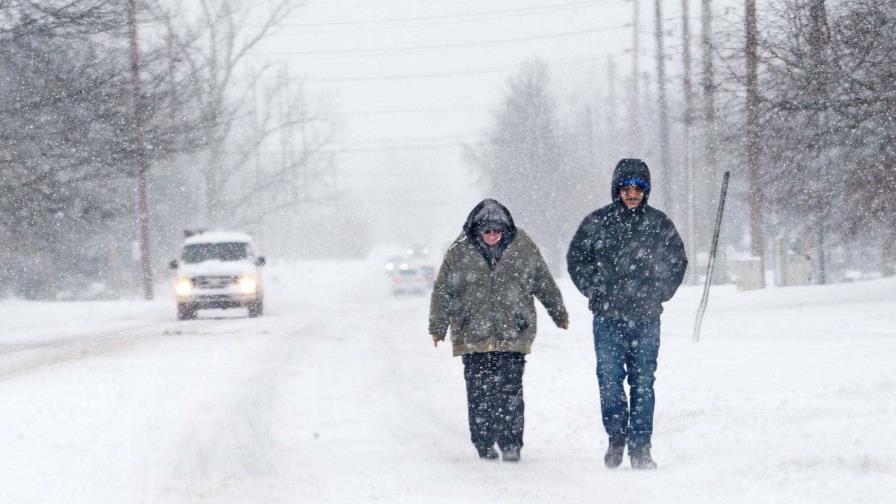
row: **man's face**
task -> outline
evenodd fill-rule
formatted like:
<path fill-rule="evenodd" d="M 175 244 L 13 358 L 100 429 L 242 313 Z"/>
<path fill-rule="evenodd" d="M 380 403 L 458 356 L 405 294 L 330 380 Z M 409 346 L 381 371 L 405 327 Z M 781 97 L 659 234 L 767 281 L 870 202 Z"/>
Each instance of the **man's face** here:
<path fill-rule="evenodd" d="M 632 185 L 628 185 L 620 188 L 619 190 L 619 194 L 623 202 L 627 208 L 635 208 L 642 202 L 644 195 L 644 189 L 638 186 Z"/>
<path fill-rule="evenodd" d="M 499 243 L 503 235 L 502 230 L 485 230 L 481 235 L 484 242 L 489 246 L 493 246 Z"/>

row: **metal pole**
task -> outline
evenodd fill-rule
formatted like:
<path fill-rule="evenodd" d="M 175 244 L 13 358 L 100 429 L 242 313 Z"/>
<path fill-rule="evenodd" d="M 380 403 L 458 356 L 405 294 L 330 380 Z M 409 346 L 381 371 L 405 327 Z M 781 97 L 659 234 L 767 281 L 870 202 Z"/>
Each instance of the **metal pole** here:
<path fill-rule="evenodd" d="M 143 128 L 143 121 L 141 95 L 139 50 L 136 21 L 136 0 L 128 0 L 128 15 L 127 19 L 129 31 L 132 92 L 132 98 L 134 110 L 134 139 L 138 166 L 137 175 L 139 246 L 141 258 L 141 279 L 145 300 L 153 300 L 153 275 L 150 256 L 149 237 L 149 220 L 147 196 L 147 176 L 148 166 Z"/>
<path fill-rule="evenodd" d="M 702 324 L 702 320 L 707 307 L 709 291 L 711 284 L 717 251 L 721 224 L 726 198 L 730 174 L 730 171 L 725 171 L 723 177 L 722 187 L 715 224 L 705 283 L 701 301 L 697 313 L 693 338 L 695 342 L 699 342 L 700 332 Z"/>

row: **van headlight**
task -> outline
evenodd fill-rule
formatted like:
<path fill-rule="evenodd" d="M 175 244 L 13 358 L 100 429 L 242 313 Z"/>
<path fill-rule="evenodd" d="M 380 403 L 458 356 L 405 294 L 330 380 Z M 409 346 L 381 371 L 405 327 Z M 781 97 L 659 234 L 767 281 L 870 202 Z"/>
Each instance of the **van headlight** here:
<path fill-rule="evenodd" d="M 193 287 L 193 282 L 190 278 L 182 277 L 178 279 L 175 285 L 175 292 L 177 296 L 185 297 L 190 295 L 192 291 Z"/>
<path fill-rule="evenodd" d="M 237 283 L 239 288 L 240 292 L 244 294 L 254 294 L 256 291 L 258 286 L 256 278 L 248 276 L 244 276 L 239 278 Z"/>

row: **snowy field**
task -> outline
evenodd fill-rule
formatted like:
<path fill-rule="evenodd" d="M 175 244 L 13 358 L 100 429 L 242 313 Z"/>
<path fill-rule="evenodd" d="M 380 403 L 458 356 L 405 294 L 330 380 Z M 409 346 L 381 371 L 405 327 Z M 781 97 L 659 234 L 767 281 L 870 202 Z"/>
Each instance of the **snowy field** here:
<path fill-rule="evenodd" d="M 426 331 L 428 298 L 390 298 L 380 261 L 349 261 L 276 266 L 269 271 L 266 316 L 248 320 L 241 311 L 203 312 L 199 321 L 176 322 L 172 297 L 165 292 L 157 301 L 40 303 L 0 300 L 0 503 L 226 502 L 230 503 L 407 502 L 818 503 L 890 502 L 896 487 L 896 279 L 847 284 L 738 292 L 728 285 L 714 289 L 699 345 L 690 340 L 700 288 L 684 287 L 665 310 L 658 376 L 654 448 L 659 471 L 606 470 L 602 461 L 605 439 L 600 422 L 590 317 L 583 300 L 566 279 L 561 283 L 573 323 L 568 333 L 554 328 L 542 310 L 539 334 L 525 374 L 526 440 L 520 464 L 479 461 L 468 439 L 462 366 L 445 345 L 434 350 Z"/>

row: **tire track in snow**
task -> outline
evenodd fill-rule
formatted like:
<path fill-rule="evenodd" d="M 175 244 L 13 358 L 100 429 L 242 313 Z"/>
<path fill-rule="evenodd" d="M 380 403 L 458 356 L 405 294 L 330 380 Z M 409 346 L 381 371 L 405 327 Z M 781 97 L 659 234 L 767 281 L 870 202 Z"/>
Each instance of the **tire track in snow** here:
<path fill-rule="evenodd" d="M 0 382 L 19 375 L 57 365 L 62 365 L 127 349 L 165 335 L 165 331 L 142 323 L 130 324 L 115 329 L 80 337 L 66 337 L 32 343 L 20 343 L 0 346 Z"/>

